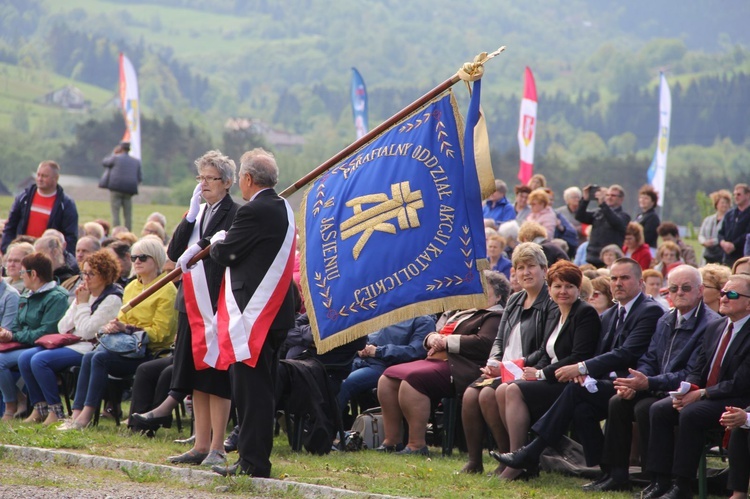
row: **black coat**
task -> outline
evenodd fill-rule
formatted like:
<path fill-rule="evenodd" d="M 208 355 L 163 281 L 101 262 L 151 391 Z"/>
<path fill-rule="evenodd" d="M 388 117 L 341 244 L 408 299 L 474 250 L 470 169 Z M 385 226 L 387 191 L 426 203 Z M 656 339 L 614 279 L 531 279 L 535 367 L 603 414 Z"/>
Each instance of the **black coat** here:
<path fill-rule="evenodd" d="M 592 226 L 587 249 L 587 262 L 599 267 L 604 267 L 603 263 L 600 259 L 600 253 L 602 248 L 610 244 L 615 244 L 619 247 L 623 246 L 626 228 L 630 220 L 630 216 L 622 210 L 622 206 L 612 210 L 606 203 L 601 203 L 599 209 L 593 212 L 587 211 L 589 201 L 581 200 L 576 215 L 576 219 L 582 223 L 589 224 Z"/>
<path fill-rule="evenodd" d="M 231 287 L 240 310 L 244 309 L 272 265 L 283 243 L 289 226 L 285 202 L 272 188 L 258 192 L 256 197 L 239 208 L 225 240 L 211 245 L 210 257 L 219 264 L 232 268 L 232 278 Z M 282 330 L 286 331 L 294 326 L 295 311 L 292 281 L 279 310 L 271 325 L 270 329 Z M 204 238 L 200 243 L 204 248 L 209 245 L 210 241 Z"/>
<path fill-rule="evenodd" d="M 547 382 L 556 382 L 555 371 L 560 367 L 583 361 L 593 356 L 599 342 L 601 330 L 601 323 L 597 310 L 584 301 L 578 300 L 571 308 L 570 312 L 563 325 L 554 346 L 557 362 L 551 364 L 551 359 L 546 350 L 547 338 L 540 347 L 540 352 L 537 354 L 540 358 L 535 367 L 543 370 Z"/>
<path fill-rule="evenodd" d="M 717 399 L 739 397 L 750 397 L 750 321 L 747 321 L 728 346 L 719 373 L 719 380 L 717 384 L 706 389 L 709 399 Z M 705 388 L 713 358 L 717 350 L 727 322 L 725 317 L 708 324 L 703 340 L 695 370 L 687 377 L 686 381 Z"/>
<path fill-rule="evenodd" d="M 533 366 L 540 360 L 542 353 L 540 349 L 552 333 L 559 319 L 559 309 L 549 296 L 546 283 L 530 308 L 532 316 L 530 320 L 524 322 L 521 329 L 522 349 L 525 365 Z M 513 329 L 521 319 L 524 303 L 527 296 L 526 291 L 522 290 L 512 295 L 505 308 L 489 358 L 501 360 Z M 529 324 L 528 329 L 524 328 L 524 324 Z"/>
<path fill-rule="evenodd" d="M 209 238 L 219 231 L 229 229 L 239 208 L 237 204 L 228 193 L 223 199 L 219 201 L 219 205 L 214 215 L 209 221 L 204 233 L 200 234 L 200 238 Z M 198 220 L 192 223 L 183 218 L 175 230 L 170 241 L 167 251 L 169 259 L 176 262 L 188 247 L 191 235 Z M 221 284 L 225 270 L 224 266 L 218 264 L 209 257 L 203 260 L 211 302 L 215 312 Z M 181 312 L 186 312 L 182 285 L 178 289 L 176 301 L 176 309 Z"/>
<path fill-rule="evenodd" d="M 653 248 L 657 248 L 658 238 L 657 228 L 660 224 L 660 218 L 656 213 L 654 207 L 644 212 L 640 213 L 636 216 L 635 221 L 642 225 L 644 234 L 644 242 Z"/>
<path fill-rule="evenodd" d="M 111 191 L 134 195 L 138 194 L 138 184 L 142 182 L 141 161 L 125 153 L 109 155 L 102 162 L 103 167 L 110 169 L 108 182 L 106 187 Z"/>

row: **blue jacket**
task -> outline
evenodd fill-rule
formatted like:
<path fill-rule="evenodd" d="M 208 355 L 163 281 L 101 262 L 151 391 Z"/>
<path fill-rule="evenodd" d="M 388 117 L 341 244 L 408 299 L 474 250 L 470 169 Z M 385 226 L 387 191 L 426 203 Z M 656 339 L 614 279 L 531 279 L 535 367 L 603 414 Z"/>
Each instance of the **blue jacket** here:
<path fill-rule="evenodd" d="M 504 197 L 492 206 L 492 202 L 488 200 L 483 203 L 483 218 L 491 218 L 499 225 L 505 221 L 514 220 L 516 217 L 515 209 L 508 201 L 506 197 Z"/>
<path fill-rule="evenodd" d="M 17 314 L 20 295 L 16 289 L 8 284 L 4 279 L 0 278 L 0 327 L 7 329 L 11 329 Z"/>
<path fill-rule="evenodd" d="M 639 359 L 636 370 L 647 376 L 650 390 L 654 392 L 666 392 L 677 389 L 679 385 L 696 366 L 698 355 L 707 324 L 721 317 L 701 302 L 693 316 L 684 323 L 679 329 L 674 329 L 677 318 L 677 311 L 673 310 L 664 314 L 658 321 L 648 349 L 644 355 Z"/>
<path fill-rule="evenodd" d="M 423 343 L 426 336 L 430 333 L 435 331 L 435 321 L 429 316 L 420 316 L 384 328 L 368 335 L 367 343 L 376 346 L 375 357 L 356 358 L 353 363 L 353 370 L 365 367 L 370 367 L 377 370 L 383 371 L 389 366 L 426 358 L 426 352 Z"/>
<path fill-rule="evenodd" d="M 47 228 L 57 229 L 64 234 L 67 245 L 66 251 L 75 252 L 78 235 L 78 215 L 75 203 L 71 198 L 64 194 L 62 187 L 58 185 L 56 197 L 49 219 Z M 5 227 L 0 245 L 0 252 L 5 253 L 9 245 L 17 236 L 25 234 L 28 224 L 32 201 L 37 189 L 35 183 L 17 196 L 11 208 Z"/>

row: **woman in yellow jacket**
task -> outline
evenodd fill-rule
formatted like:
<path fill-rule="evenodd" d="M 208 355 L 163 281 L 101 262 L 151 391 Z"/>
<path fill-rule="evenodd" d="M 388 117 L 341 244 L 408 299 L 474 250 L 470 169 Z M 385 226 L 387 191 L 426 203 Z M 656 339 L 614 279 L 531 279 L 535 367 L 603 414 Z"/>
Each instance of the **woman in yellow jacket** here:
<path fill-rule="evenodd" d="M 175 308 L 176 287 L 170 282 L 127 313 L 120 312 L 117 318 L 102 328 L 101 332 L 109 334 L 131 330 L 144 330 L 149 337 L 148 352 L 145 357 L 137 359 L 122 356 L 107 350 L 100 346 L 83 356 L 73 407 L 72 419 L 60 429 L 79 429 L 87 426 L 100 406 L 109 374 L 118 377 L 133 375 L 140 364 L 152 358 L 152 352 L 169 347 L 173 342 L 176 330 L 177 316 Z M 135 243 L 131 249 L 131 258 L 137 278 L 127 285 L 124 291 L 123 302 L 127 303 L 160 278 L 167 257 L 162 243 L 157 237 L 146 236 Z"/>

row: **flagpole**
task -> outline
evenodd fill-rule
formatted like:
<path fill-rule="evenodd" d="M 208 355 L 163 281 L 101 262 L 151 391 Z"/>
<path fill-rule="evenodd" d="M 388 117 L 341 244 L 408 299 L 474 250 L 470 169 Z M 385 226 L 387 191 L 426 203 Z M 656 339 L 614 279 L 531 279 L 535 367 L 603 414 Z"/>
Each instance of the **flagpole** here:
<path fill-rule="evenodd" d="M 452 76 L 361 137 L 287 188 L 280 193 L 281 197 L 287 198 L 312 181 L 320 175 L 385 131 L 454 85 L 460 80 L 471 81 L 481 78 L 484 63 L 505 51 L 506 47 L 502 46 L 490 54 L 485 52 L 476 56 L 473 62 L 466 63 Z M 176 268 L 158 280 L 131 300 L 121 308 L 122 313 L 126 313 L 149 297 L 166 284 L 178 278 L 182 273 L 181 267 L 177 266 Z M 209 255 L 210 245 L 198 253 L 187 265 L 191 266 Z"/>
<path fill-rule="evenodd" d="M 476 57 L 474 63 L 467 63 L 452 76 L 368 132 L 322 164 L 282 191 L 279 195 L 285 198 L 290 196 L 363 146 L 382 133 L 417 110 L 428 102 L 441 94 L 461 80 L 466 79 L 460 72 L 469 73 L 473 70 L 477 71 L 485 62 L 504 51 L 507 47 L 503 46 L 491 54 L 483 53 Z M 467 64 L 475 66 L 474 68 L 467 68 Z"/>

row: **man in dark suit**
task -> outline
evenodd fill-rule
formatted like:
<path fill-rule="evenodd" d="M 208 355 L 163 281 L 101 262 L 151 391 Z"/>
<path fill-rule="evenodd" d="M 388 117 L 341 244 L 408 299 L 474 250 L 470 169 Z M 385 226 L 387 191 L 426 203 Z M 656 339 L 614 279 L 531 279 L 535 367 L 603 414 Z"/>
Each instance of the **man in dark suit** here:
<path fill-rule="evenodd" d="M 124 223 L 127 228 L 132 231 L 132 197 L 138 194 L 138 186 L 142 181 L 141 160 L 129 155 L 130 147 L 130 142 L 122 142 L 114 148 L 112 154 L 103 159 L 102 164 L 106 170 L 100 182 L 100 187 L 109 189 L 112 219 L 114 226 L 120 226 L 120 206 L 124 215 Z"/>
<path fill-rule="evenodd" d="M 644 491 L 644 497 L 683 498 L 692 497 L 691 484 L 696 475 L 699 461 L 708 431 L 721 429 L 720 419 L 727 406 L 744 407 L 750 403 L 750 296 L 750 275 L 732 275 L 722 291 L 719 312 L 727 317 L 713 322 L 707 328 L 700 351 L 696 367 L 686 379 L 694 388 L 685 394 L 661 400 L 650 408 L 651 428 L 648 455 L 648 471 L 654 473 L 656 478 L 654 484 Z M 674 431 L 674 425 L 678 425 L 677 436 Z"/>
<path fill-rule="evenodd" d="M 723 251 L 723 263 L 727 266 L 733 266 L 734 262 L 743 256 L 746 236 L 750 231 L 750 187 L 744 183 L 735 185 L 733 195 L 736 206 L 727 212 L 723 220 L 720 228 L 718 234 L 719 245 Z"/>
<path fill-rule="evenodd" d="M 283 343 L 288 330 L 294 326 L 294 308 L 291 276 L 294 256 L 294 217 L 289 204 L 272 190 L 278 179 L 278 168 L 272 154 L 259 148 L 245 153 L 241 159 L 238 184 L 246 204 L 239 208 L 232 225 L 222 240 L 221 233 L 212 238 L 210 257 L 219 264 L 230 268 L 231 282 L 226 282 L 227 300 L 236 302 L 237 308 L 244 313 L 240 321 L 241 333 L 247 335 L 240 342 L 231 337 L 233 350 L 229 355 L 235 359 L 230 371 L 234 399 L 240 418 L 240 430 L 238 442 L 239 461 L 231 467 L 214 466 L 214 471 L 223 474 L 247 474 L 259 477 L 269 477 L 271 470 L 270 456 L 273 444 L 274 406 L 275 383 L 279 348 Z M 248 320 L 254 310 L 259 312 Z"/>
<path fill-rule="evenodd" d="M 729 406 L 719 422 L 731 432 L 728 449 L 729 465 L 729 475 L 727 481 L 727 488 L 733 492 L 731 499 L 746 499 L 748 495 L 748 485 L 750 478 L 750 407 L 744 408 Z"/>
<path fill-rule="evenodd" d="M 584 448 L 587 463 L 590 467 L 599 464 L 604 439 L 599 422 L 606 418 L 609 400 L 615 391 L 612 379 L 618 376 L 627 376 L 629 368 L 635 367 L 637 360 L 645 353 L 657 323 L 663 312 L 660 306 L 651 298 L 642 293 L 641 266 L 631 258 L 619 258 L 612 266 L 610 272 L 612 295 L 619 303 L 602 315 L 602 336 L 594 357 L 584 362 L 559 368 L 554 375 L 562 382 L 571 381 L 551 408 L 531 428 L 538 436 L 530 444 L 513 453 L 495 454 L 496 459 L 507 466 L 518 469 L 536 468 L 541 452 L 548 446 L 556 444 L 568 429 L 572 422 Z"/>
<path fill-rule="evenodd" d="M 601 480 L 585 486 L 585 490 L 602 492 L 629 488 L 628 470 L 632 435 L 633 421 L 638 423 L 642 463 L 646 462 L 649 433 L 649 409 L 653 403 L 667 396 L 669 391 L 677 389 L 681 383 L 694 368 L 698 358 L 698 351 L 707 325 L 720 317 L 702 302 L 703 286 L 700 272 L 694 267 L 682 265 L 670 272 L 668 280 L 670 297 L 675 309 L 664 314 L 659 320 L 647 352 L 641 357 L 635 370 L 631 369 L 628 378 L 618 378 L 613 382 L 618 393 L 610 399 L 605 434 L 605 441 L 601 467 L 609 474 Z"/>

